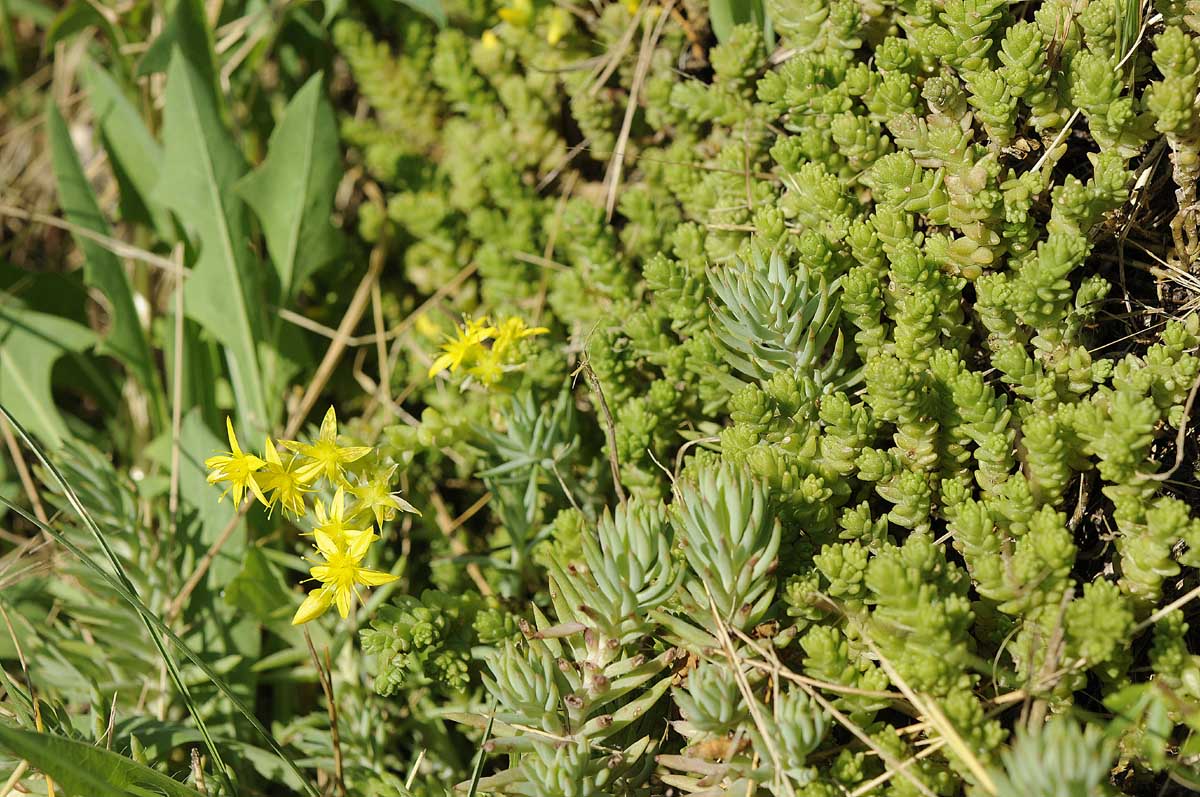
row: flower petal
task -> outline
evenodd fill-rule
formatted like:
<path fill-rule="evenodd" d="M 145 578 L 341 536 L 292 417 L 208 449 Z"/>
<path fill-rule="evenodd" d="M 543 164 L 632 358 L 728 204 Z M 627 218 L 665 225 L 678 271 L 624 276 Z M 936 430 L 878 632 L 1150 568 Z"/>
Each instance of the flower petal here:
<path fill-rule="evenodd" d="M 371 542 L 377 538 L 370 530 L 346 530 L 346 537 L 347 553 L 355 563 L 361 560 L 365 555 L 369 547 Z"/>
<path fill-rule="evenodd" d="M 397 508 L 403 511 L 416 514 L 417 516 L 421 516 L 421 512 L 410 503 L 395 493 L 391 493 L 391 498 L 395 503 Z"/>
<path fill-rule="evenodd" d="M 308 594 L 296 612 L 292 621 L 292 625 L 299 625 L 315 619 L 324 613 L 329 607 L 332 601 L 332 594 L 328 588 L 321 587 L 314 590 Z"/>
<path fill-rule="evenodd" d="M 227 435 L 231 448 L 231 453 L 237 456 L 241 456 L 242 452 L 239 446 L 232 424 L 231 417 L 227 415 Z"/>
<path fill-rule="evenodd" d="M 359 568 L 355 574 L 355 580 L 359 583 L 368 586 L 378 586 L 389 583 L 398 579 L 400 577 L 388 573 L 364 568 Z"/>
<path fill-rule="evenodd" d="M 224 454 L 212 456 L 204 460 L 204 465 L 206 469 L 214 469 L 228 464 L 232 459 L 231 455 Z"/>
<path fill-rule="evenodd" d="M 347 617 L 350 609 L 352 593 L 349 588 L 339 588 L 337 591 L 336 602 L 339 613 L 344 620 Z"/>
<path fill-rule="evenodd" d="M 315 542 L 318 550 L 328 559 L 338 554 L 339 549 L 338 541 L 321 529 L 315 529 L 314 534 Z"/>
<path fill-rule="evenodd" d="M 250 474 L 247 480 L 248 486 L 258 500 L 265 506 L 270 506 L 271 502 L 264 493 L 253 474 Z"/>
<path fill-rule="evenodd" d="M 275 446 L 272 442 L 270 437 L 267 435 L 264 450 L 264 458 L 267 463 L 277 465 L 281 467 L 283 466 Z"/>
<path fill-rule="evenodd" d="M 319 435 L 322 440 L 326 440 L 335 441 L 337 433 L 337 421 L 334 407 L 330 406 L 322 421 Z"/>
<path fill-rule="evenodd" d="M 451 354 L 443 354 L 435 359 L 428 372 L 428 377 L 432 378 L 439 373 L 449 367 L 455 362 L 455 357 Z"/>
<path fill-rule="evenodd" d="M 356 461 L 371 452 L 373 448 L 366 446 L 359 446 L 355 447 L 345 447 L 339 448 L 339 459 L 343 462 L 347 463 Z"/>

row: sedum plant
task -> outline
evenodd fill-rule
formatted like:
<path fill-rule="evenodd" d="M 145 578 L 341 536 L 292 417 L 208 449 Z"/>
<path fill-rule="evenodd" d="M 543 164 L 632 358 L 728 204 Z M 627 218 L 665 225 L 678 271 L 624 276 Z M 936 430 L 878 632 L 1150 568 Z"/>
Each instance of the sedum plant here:
<path fill-rule="evenodd" d="M 1195 312 L 1198 18 L 1192 2 L 942 0 L 661 3 L 448 0 L 428 19 L 417 4 L 353 5 L 331 12 L 340 105 L 335 125 L 368 201 L 346 210 L 361 249 L 371 248 L 374 335 L 350 341 L 359 350 L 339 385 L 359 412 L 350 446 L 330 413 L 317 438 L 246 453 L 229 429 L 230 450 L 209 460 L 210 479 L 287 516 L 315 541 L 314 588 L 293 619 L 303 624 L 335 605 L 346 618 L 358 586 L 380 585 L 343 653 L 350 707 L 382 723 L 348 732 L 357 781 L 378 794 L 979 796 L 1156 794 L 1200 784 L 1200 686 L 1195 629 L 1200 544 L 1194 418 L 1200 385 L 1200 314 Z M 427 510 L 420 516 L 392 490 L 395 480 Z M 302 726 L 286 727 L 317 758 Z"/>
<path fill-rule="evenodd" d="M 1137 741 L 1145 722 L 1080 712 L 1089 683 L 1114 696 L 1135 683 L 1154 691 L 1143 645 L 1164 621 L 1157 609 L 1187 593 L 1196 523 L 1175 489 L 1188 453 L 1175 454 L 1200 366 L 1197 316 L 1115 322 L 1113 254 L 1130 235 L 1164 150 L 1178 188 L 1193 106 L 1164 122 L 1196 36 L 1177 12 L 1102 0 L 1013 6 L 992 0 L 766 5 L 771 28 L 718 23 L 719 43 L 707 50 L 694 35 L 705 10 L 685 4 L 669 13 L 607 4 L 563 25 L 550 5 L 492 17 L 464 11 L 457 28 L 409 39 L 387 68 L 419 71 L 432 51 L 421 112 L 442 114 L 446 131 L 426 173 L 373 172 L 393 192 L 387 219 L 370 221 L 411 237 L 407 274 L 450 273 L 468 257 L 479 264 L 478 290 L 457 299 L 464 313 L 535 307 L 553 356 L 529 358 L 511 395 L 466 390 L 501 429 L 457 438 L 484 455 L 477 472 L 521 485 L 492 497 L 496 526 L 475 543 L 535 550 L 520 566 L 522 589 L 498 565 L 483 577 L 513 599 L 524 633 L 476 648 L 475 712 L 454 715 L 477 733 L 494 716 L 489 750 L 506 755 L 478 785 L 501 793 L 722 794 L 1009 793 L 1059 770 L 1072 773 L 1068 792 L 1139 791 L 1195 764 L 1183 751 L 1148 757 Z M 572 371 L 575 447 L 513 445 L 525 429 L 562 429 L 563 407 L 547 399 Z M 600 78 L 545 70 L 636 39 L 645 35 L 637 63 L 617 58 Z M 1185 236 L 1139 242 L 1179 265 L 1189 258 Z M 1169 737 L 1187 739 L 1196 718 L 1179 706 L 1157 726 Z M 513 158 L 498 145 L 517 129 L 529 145 Z M 411 100 L 377 100 L 375 125 Z M 586 195 L 590 164 L 606 165 L 609 178 Z M 1118 339 L 1121 323 L 1146 330 L 1140 344 Z M 575 129 L 556 122 L 553 97 L 561 97 Z M 466 170 L 465 124 L 481 156 Z M 1105 769 L 1119 740 L 1125 769 Z M 1151 697 L 1127 697 L 1148 718 Z M 369 169 L 379 145 L 362 139 Z M 1181 199 L 1176 228 L 1190 217 Z"/>

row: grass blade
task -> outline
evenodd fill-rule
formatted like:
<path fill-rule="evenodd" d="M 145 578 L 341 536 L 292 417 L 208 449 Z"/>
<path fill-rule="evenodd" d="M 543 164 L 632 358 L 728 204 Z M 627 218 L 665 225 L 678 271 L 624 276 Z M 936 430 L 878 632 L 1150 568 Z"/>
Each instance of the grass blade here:
<path fill-rule="evenodd" d="M 467 793 L 467 797 L 476 797 L 477 790 L 481 777 L 485 756 L 485 749 L 490 737 L 494 722 L 495 714 L 495 704 L 493 704 L 490 711 L 488 720 L 473 769 L 469 788 Z"/>

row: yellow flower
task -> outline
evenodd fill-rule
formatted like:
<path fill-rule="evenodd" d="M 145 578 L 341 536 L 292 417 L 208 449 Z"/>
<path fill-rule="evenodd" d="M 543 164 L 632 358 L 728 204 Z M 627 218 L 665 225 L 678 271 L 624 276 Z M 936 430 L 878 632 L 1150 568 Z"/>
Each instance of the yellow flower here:
<path fill-rule="evenodd" d="M 215 484 L 228 481 L 231 485 L 222 494 L 218 500 L 223 499 L 224 495 L 232 491 L 236 506 L 241 506 L 244 493 L 248 489 L 265 505 L 269 505 L 253 474 L 267 464 L 255 455 L 244 453 L 240 448 L 230 419 L 227 415 L 227 433 L 231 451 L 205 459 L 205 466 L 210 472 L 207 477 L 208 483 Z"/>
<path fill-rule="evenodd" d="M 490 30 L 486 30 L 481 37 L 481 43 L 483 47 L 489 50 L 495 49 L 500 47 L 501 43 L 496 34 Z M 418 319 L 418 330 L 427 335 L 433 336 L 420 328 L 420 323 L 424 316 Z M 426 323 L 432 325 L 426 318 Z"/>
<path fill-rule="evenodd" d="M 478 320 L 466 319 L 463 328 L 456 327 L 457 337 L 448 339 L 442 346 L 444 353 L 436 359 L 429 370 L 429 378 L 446 369 L 455 371 L 465 362 L 469 362 L 485 349 L 483 343 L 497 331 L 488 325 L 486 317 Z"/>
<path fill-rule="evenodd" d="M 640 0 L 624 0 L 624 6 L 631 15 L 636 14 L 641 4 Z"/>
<path fill-rule="evenodd" d="M 323 585 L 308 595 L 294 615 L 292 623 L 296 625 L 308 622 L 320 616 L 332 605 L 336 605 L 342 618 L 346 618 L 359 586 L 381 586 L 399 578 L 387 573 L 362 567 L 360 563 L 370 545 L 370 536 L 364 535 L 351 541 L 344 547 L 339 545 L 327 534 L 317 530 L 315 536 L 318 549 L 326 561 L 310 569 L 311 576 Z"/>
<path fill-rule="evenodd" d="M 438 325 L 430 318 L 428 313 L 420 313 L 414 322 L 414 327 L 418 333 L 427 338 L 434 338 L 438 336 L 440 329 Z M 486 31 L 483 35 L 485 45 L 489 33 L 494 40 L 495 34 L 490 31 Z"/>
<path fill-rule="evenodd" d="M 368 529 L 347 528 L 347 525 L 358 512 L 352 512 L 348 519 L 345 514 L 344 497 L 344 488 L 338 487 L 328 509 L 320 499 L 314 500 L 314 513 L 316 517 L 314 534 L 323 534 L 331 539 L 338 545 L 352 544 L 362 537 L 366 537 L 368 543 L 374 539 L 379 539 Z"/>
<path fill-rule="evenodd" d="M 504 367 L 500 351 L 494 346 L 491 350 L 487 350 L 479 356 L 475 365 L 469 368 L 467 372 L 485 386 L 492 386 L 499 382 L 504 376 Z"/>
<path fill-rule="evenodd" d="M 393 465 L 390 469 L 380 471 L 372 478 L 356 486 L 351 486 L 350 490 L 357 499 L 351 510 L 352 516 L 369 511 L 373 513 L 377 524 L 381 527 L 383 523 L 394 518 L 397 510 L 414 513 L 420 515 L 419 511 L 397 493 L 390 490 L 390 482 L 396 466 Z"/>
<path fill-rule="evenodd" d="M 566 9 L 556 6 L 549 11 L 549 20 L 547 25 L 546 40 L 552 46 L 556 45 L 571 29 L 572 17 Z"/>
<path fill-rule="evenodd" d="M 533 11 L 532 0 L 511 0 L 510 4 L 497 10 L 498 16 L 504 21 L 516 27 L 523 27 L 527 26 L 532 16 Z"/>
<path fill-rule="evenodd" d="M 544 327 L 537 327 L 531 328 L 527 327 L 523 319 L 516 317 L 509 317 L 503 321 L 494 334 L 495 341 L 492 348 L 498 355 L 502 355 L 517 340 L 536 335 L 546 334 L 549 330 Z"/>
<path fill-rule="evenodd" d="M 268 436 L 264 451 L 265 469 L 255 474 L 254 478 L 260 488 L 265 492 L 270 492 L 267 508 L 272 509 L 277 502 L 286 514 L 290 513 L 295 519 L 304 516 L 306 512 L 304 495 L 308 492 L 297 470 L 293 469 L 297 458 L 293 455 L 285 466 L 282 462 L 274 444 Z"/>
<path fill-rule="evenodd" d="M 311 483 L 321 476 L 325 477 L 332 486 L 345 482 L 342 474 L 344 466 L 357 460 L 369 453 L 372 448 L 363 446 L 353 447 L 342 447 L 338 445 L 337 422 L 334 408 L 330 407 L 323 420 L 317 442 L 312 444 L 307 444 L 296 441 L 280 441 L 283 445 L 299 455 L 304 462 L 297 471 L 298 477 L 306 484 Z"/>

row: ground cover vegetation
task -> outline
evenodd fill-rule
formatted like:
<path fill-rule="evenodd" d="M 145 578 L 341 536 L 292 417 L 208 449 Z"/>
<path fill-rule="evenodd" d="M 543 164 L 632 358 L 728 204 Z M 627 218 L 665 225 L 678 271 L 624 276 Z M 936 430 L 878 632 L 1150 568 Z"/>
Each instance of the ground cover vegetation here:
<path fill-rule="evenodd" d="M 0 795 L 775 795 L 822 797 L 1171 795 L 1200 789 L 1200 522 L 1195 403 L 1200 387 L 1200 6 L 1189 0 L 766 0 L 762 2 L 475 0 L 0 2 L 4 132 L 0 132 L 0 389 L 6 457 L 0 463 Z"/>

